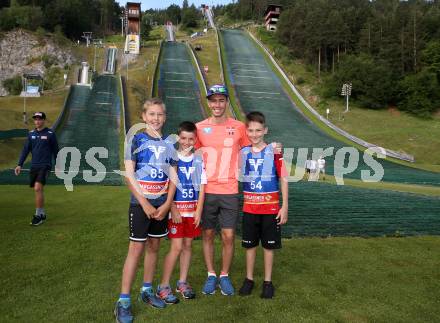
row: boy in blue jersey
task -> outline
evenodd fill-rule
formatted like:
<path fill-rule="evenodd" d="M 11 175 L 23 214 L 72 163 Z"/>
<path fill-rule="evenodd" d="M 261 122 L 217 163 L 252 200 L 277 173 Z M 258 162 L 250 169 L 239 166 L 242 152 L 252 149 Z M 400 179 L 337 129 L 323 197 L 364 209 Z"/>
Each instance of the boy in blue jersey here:
<path fill-rule="evenodd" d="M 192 150 L 195 144 L 197 137 L 197 129 L 195 124 L 191 122 L 185 121 L 180 124 L 178 129 L 179 143 L 178 162 L 177 173 L 179 181 L 171 210 L 171 215 L 168 224 L 169 232 L 168 236 L 171 244 L 170 250 L 165 259 L 162 279 L 161 284 L 158 289 L 159 296 L 166 302 L 177 303 L 177 299 L 173 294 L 170 285 L 170 279 L 177 260 L 180 255 L 180 276 L 176 286 L 176 292 L 180 293 L 184 299 L 191 299 L 195 298 L 195 293 L 187 281 L 192 251 L 192 243 L 193 239 L 201 235 L 200 222 L 204 202 L 205 188 L 207 181 L 202 156 L 197 154 L 194 154 Z"/>
<path fill-rule="evenodd" d="M 129 228 L 130 232 L 128 253 L 124 266 L 122 275 L 121 294 L 114 311 L 117 321 L 122 323 L 133 322 L 131 307 L 130 292 L 131 286 L 136 274 L 138 263 L 146 248 L 144 263 L 144 283 L 139 296 L 139 300 L 156 308 L 162 308 L 166 306 L 165 302 L 155 294 L 152 285 L 161 239 L 168 234 L 167 226 L 168 222 L 167 216 L 172 203 L 176 188 L 175 184 L 177 179 L 176 175 L 177 153 L 170 138 L 165 138 L 161 132 L 166 119 L 166 111 L 164 103 L 159 99 L 150 99 L 145 102 L 143 107 L 142 118 L 145 123 L 146 130 L 133 136 L 130 151 L 126 152 L 125 161 L 127 184 L 131 192 L 131 198 L 129 210 Z"/>
<path fill-rule="evenodd" d="M 241 151 L 241 165 L 244 201 L 243 206 L 242 237 L 242 245 L 246 250 L 246 277 L 239 291 L 240 296 L 250 295 L 254 286 L 253 274 L 257 247 L 260 241 L 263 248 L 264 258 L 264 280 L 262 288 L 261 298 L 272 298 L 274 294 L 274 288 L 272 282 L 272 271 L 274 255 L 274 250 L 281 248 L 281 226 L 287 222 L 288 212 L 288 183 L 286 179 L 287 174 L 283 162 L 282 154 L 273 149 L 273 145 L 267 145 L 264 141 L 264 136 L 268 131 L 263 113 L 258 112 L 251 112 L 246 117 L 246 132 L 252 146 L 243 147 Z M 280 198 L 280 189 L 282 194 L 282 208 L 279 204 Z"/>
<path fill-rule="evenodd" d="M 31 221 L 31 225 L 37 226 L 43 223 L 46 219 L 46 215 L 44 207 L 44 193 L 43 189 L 52 166 L 52 160 L 56 159 L 59 149 L 55 133 L 50 129 L 45 126 L 46 116 L 44 112 L 36 112 L 33 116 L 35 127 L 35 129 L 29 132 L 28 136 L 19 159 L 18 164 L 15 169 L 15 174 L 18 176 L 29 153 L 32 153 L 32 159 L 30 173 L 30 187 L 34 188 L 36 209 L 35 214 Z"/>

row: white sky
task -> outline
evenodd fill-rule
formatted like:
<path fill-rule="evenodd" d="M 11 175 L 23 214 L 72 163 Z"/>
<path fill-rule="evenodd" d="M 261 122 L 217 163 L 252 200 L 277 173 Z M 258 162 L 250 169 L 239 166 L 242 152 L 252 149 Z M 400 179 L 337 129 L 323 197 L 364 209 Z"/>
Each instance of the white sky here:
<path fill-rule="evenodd" d="M 141 7 L 142 11 L 144 11 L 151 8 L 155 9 L 159 8 L 161 9 L 166 8 L 172 4 L 176 4 L 180 6 L 182 5 L 183 1 L 184 0 L 142 0 L 141 3 Z M 188 0 L 189 5 L 193 4 L 194 3 L 196 7 L 198 7 L 202 4 L 205 4 L 211 6 L 221 4 L 226 4 L 234 2 L 233 0 L 205 0 L 207 1 L 201 0 Z M 125 5 L 127 1 L 118 1 L 121 5 Z M 135 0 L 133 1 L 130 2 L 140 2 Z"/>

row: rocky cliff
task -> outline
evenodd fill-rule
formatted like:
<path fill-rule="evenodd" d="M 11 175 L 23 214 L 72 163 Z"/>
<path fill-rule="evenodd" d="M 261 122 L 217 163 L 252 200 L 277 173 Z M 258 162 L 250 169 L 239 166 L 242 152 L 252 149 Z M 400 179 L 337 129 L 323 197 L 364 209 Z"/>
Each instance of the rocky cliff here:
<path fill-rule="evenodd" d="M 62 67 L 66 64 L 71 65 L 74 59 L 73 55 L 68 49 L 64 49 L 56 45 L 50 38 L 44 37 L 38 37 L 31 33 L 21 30 L 16 30 L 5 33 L 1 36 L 0 43 L 0 96 L 4 96 L 8 94 L 2 84 L 3 80 L 31 71 L 38 71 L 43 73 L 47 70 L 42 59 L 44 56 L 49 57 L 54 64 Z"/>

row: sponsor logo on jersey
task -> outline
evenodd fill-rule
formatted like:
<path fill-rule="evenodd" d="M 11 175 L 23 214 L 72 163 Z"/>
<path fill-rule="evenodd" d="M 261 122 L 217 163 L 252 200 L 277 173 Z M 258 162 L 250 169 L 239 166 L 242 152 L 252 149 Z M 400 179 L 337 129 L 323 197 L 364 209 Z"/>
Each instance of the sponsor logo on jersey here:
<path fill-rule="evenodd" d="M 264 159 L 249 159 L 249 164 L 252 165 L 255 172 L 258 172 L 259 166 L 263 165 Z"/>
<path fill-rule="evenodd" d="M 192 166 L 188 167 L 182 167 L 184 166 L 180 167 L 179 166 L 179 170 L 184 174 L 185 174 L 187 180 L 190 180 L 192 173 L 194 173 L 195 169 L 196 168 Z"/>
<path fill-rule="evenodd" d="M 207 134 L 211 134 L 212 130 L 212 128 L 210 127 L 205 127 L 204 129 L 203 127 L 203 132 Z"/>
<path fill-rule="evenodd" d="M 162 146 L 148 146 L 148 147 L 154 154 L 157 160 L 158 158 L 159 160 L 160 155 L 164 152 L 165 152 L 166 148 Z"/>
<path fill-rule="evenodd" d="M 175 203 L 176 207 L 183 217 L 192 217 L 197 208 L 197 201 L 175 201 Z"/>
<path fill-rule="evenodd" d="M 47 140 L 47 136 L 41 136 L 42 141 L 43 140 Z"/>
<path fill-rule="evenodd" d="M 141 188 L 144 194 L 151 194 L 166 193 L 168 189 L 168 180 L 166 181 L 155 182 L 138 180 L 139 185 Z"/>
<path fill-rule="evenodd" d="M 246 192 L 245 190 L 244 195 L 244 203 L 247 204 L 272 204 L 279 203 L 279 192 L 260 193 L 250 192 Z"/>
<path fill-rule="evenodd" d="M 226 132 L 229 133 L 227 134 L 231 136 L 234 135 L 234 134 L 236 130 L 237 129 L 233 126 L 227 126 L 226 128 Z"/>

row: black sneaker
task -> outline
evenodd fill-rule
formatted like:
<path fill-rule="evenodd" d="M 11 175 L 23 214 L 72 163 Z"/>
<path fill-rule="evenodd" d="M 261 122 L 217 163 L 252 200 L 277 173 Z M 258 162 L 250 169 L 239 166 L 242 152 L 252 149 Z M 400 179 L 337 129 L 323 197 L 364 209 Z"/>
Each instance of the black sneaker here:
<path fill-rule="evenodd" d="M 264 299 L 272 299 L 274 295 L 274 290 L 275 290 L 273 285 L 271 281 L 264 281 L 263 284 L 262 293 L 260 297 Z"/>
<path fill-rule="evenodd" d="M 40 214 L 41 219 L 44 221 L 46 220 L 46 214 Z"/>
<path fill-rule="evenodd" d="M 245 278 L 245 279 L 242 286 L 239 291 L 239 295 L 241 296 L 245 296 L 250 295 L 254 286 L 254 281 L 247 278 Z"/>
<path fill-rule="evenodd" d="M 34 226 L 37 226 L 43 223 L 43 220 L 41 216 L 39 215 L 34 215 L 30 224 Z"/>

